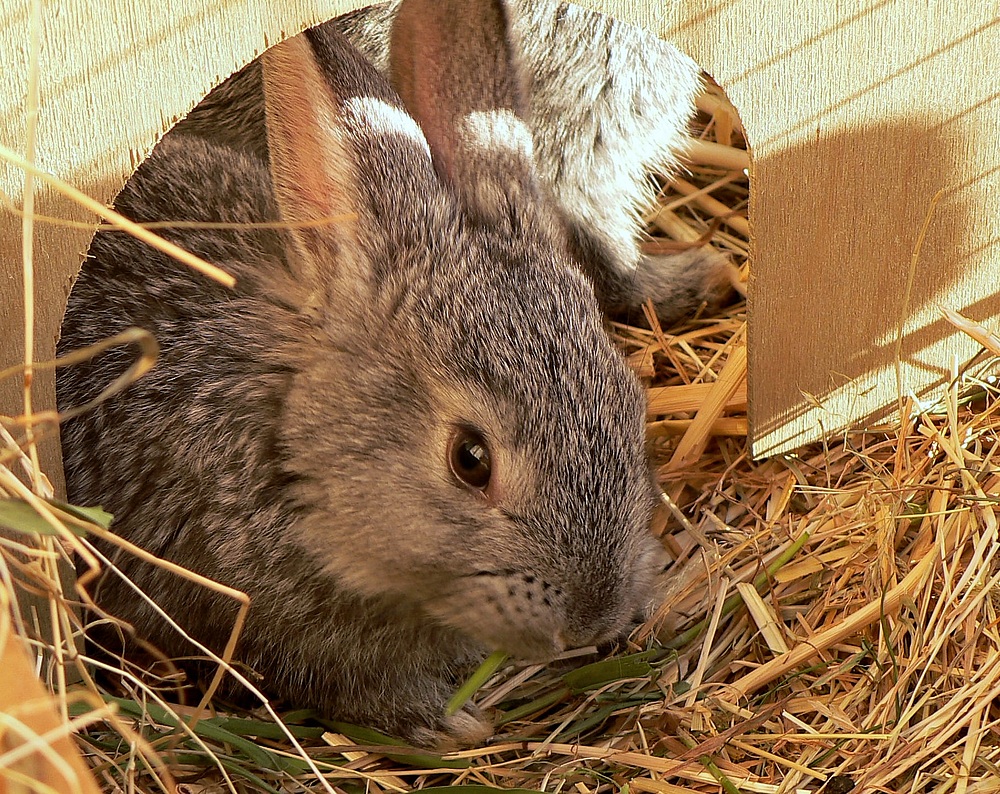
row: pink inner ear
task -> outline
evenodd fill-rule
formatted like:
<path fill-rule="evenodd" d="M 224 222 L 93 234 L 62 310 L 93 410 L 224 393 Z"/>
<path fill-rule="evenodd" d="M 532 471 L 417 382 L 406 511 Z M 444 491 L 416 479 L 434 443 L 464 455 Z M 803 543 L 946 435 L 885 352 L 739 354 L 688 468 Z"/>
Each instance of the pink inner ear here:
<path fill-rule="evenodd" d="M 327 221 L 315 226 L 289 228 L 289 236 L 295 255 L 289 260 L 300 281 L 311 292 L 305 304 L 313 308 L 328 304 L 332 297 L 331 277 L 339 273 L 341 291 L 349 290 L 347 274 L 353 271 L 357 262 L 354 257 L 358 200 L 354 152 L 337 99 L 316 61 L 312 47 L 305 35 L 299 35 L 280 44 L 265 54 L 263 65 L 268 142 L 275 197 L 283 221 Z"/>
<path fill-rule="evenodd" d="M 333 196 L 337 186 L 331 183 L 325 147 L 313 130 L 290 125 L 288 129 L 285 144 L 288 148 L 274 168 L 275 178 L 280 180 L 283 193 L 281 198 L 282 210 L 289 220 L 308 220 L 324 218 L 335 214 Z"/>
<path fill-rule="evenodd" d="M 460 122 L 469 113 L 502 109 L 518 111 L 521 105 L 520 74 L 511 52 L 505 12 L 499 0 L 412 0 L 400 6 L 393 28 L 390 52 L 393 83 L 407 110 L 421 126 L 432 152 L 436 169 L 442 178 L 458 187 L 476 177 L 481 164 L 475 158 L 469 162 Z"/>
<path fill-rule="evenodd" d="M 352 212 L 354 203 L 349 200 L 353 183 L 350 159 L 341 130 L 343 122 L 334 98 L 317 64 L 310 44 L 303 34 L 277 45 L 266 56 L 264 73 L 267 104 L 268 141 L 271 152 L 271 167 L 282 215 L 287 220 L 315 220 Z"/>
<path fill-rule="evenodd" d="M 433 35 L 434 23 L 429 14 L 423 17 L 410 12 L 405 19 L 400 19 L 406 12 L 405 4 L 401 9 L 393 30 L 391 70 L 394 85 L 407 111 L 419 124 L 431 150 L 436 169 L 447 181 L 455 178 L 454 167 L 453 144 L 449 139 L 448 131 L 455 124 L 454 98 L 438 89 L 447 78 L 446 60 L 448 53 L 441 41 Z"/>

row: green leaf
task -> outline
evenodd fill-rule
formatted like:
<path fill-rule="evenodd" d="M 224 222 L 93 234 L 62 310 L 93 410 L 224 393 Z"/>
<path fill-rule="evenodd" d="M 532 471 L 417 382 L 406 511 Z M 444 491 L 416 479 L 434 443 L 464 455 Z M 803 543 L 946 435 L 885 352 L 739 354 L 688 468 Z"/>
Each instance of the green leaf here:
<path fill-rule="evenodd" d="M 798 553 L 808 540 L 810 536 L 809 532 L 805 531 L 767 566 L 765 570 L 755 576 L 753 584 L 759 593 L 763 593 L 777 571 L 791 560 Z M 665 649 L 676 650 L 683 648 L 696 639 L 708 625 L 708 619 L 707 617 L 663 645 Z M 735 593 L 724 602 L 721 614 L 725 618 L 743 606 L 742 595 Z"/>
<path fill-rule="evenodd" d="M 503 651 L 496 651 L 487 658 L 459 688 L 449 701 L 446 707 L 446 715 L 451 716 L 457 713 L 501 666 L 505 663 L 508 657 Z"/>
<path fill-rule="evenodd" d="M 250 736 L 275 740 L 286 740 L 288 732 L 298 739 L 315 739 L 321 737 L 325 730 L 321 727 L 312 727 L 286 724 L 287 732 L 277 723 L 271 721 L 253 720 L 240 718 L 219 717 L 206 720 L 225 730 L 240 736 Z"/>
<path fill-rule="evenodd" d="M 315 720 L 322 716 L 320 712 L 316 709 L 299 709 L 282 713 L 281 716 L 283 721 L 286 725 L 299 724 L 303 723 L 309 720 Z"/>
<path fill-rule="evenodd" d="M 172 755 L 171 760 L 178 764 L 207 769 L 219 764 L 231 773 L 244 779 L 255 786 L 255 791 L 266 792 L 266 794 L 283 794 L 281 791 L 268 784 L 265 780 L 243 765 L 239 760 L 230 758 L 216 752 L 211 758 L 207 754 L 190 752 Z"/>
<path fill-rule="evenodd" d="M 557 740 L 561 742 L 565 742 L 601 724 L 622 708 L 628 707 L 629 703 L 616 703 L 604 707 L 590 713 L 567 726 L 565 730 L 559 733 Z"/>
<path fill-rule="evenodd" d="M 318 722 L 362 745 L 386 747 L 398 747 L 409 751 L 411 746 L 398 739 L 368 728 L 340 722 L 322 719 Z M 387 751 L 382 754 L 390 760 L 413 768 L 428 769 L 440 768 L 445 769 L 466 769 L 471 765 L 468 759 L 444 759 L 437 755 L 415 750 L 411 752 L 392 753 Z"/>
<path fill-rule="evenodd" d="M 225 743 L 254 763 L 257 768 L 279 771 L 298 770 L 301 763 L 295 763 L 295 759 L 286 759 L 274 754 L 253 742 L 221 727 L 210 719 L 206 719 L 197 723 L 193 733 L 205 739 Z M 105 696 L 107 702 L 116 704 L 122 713 L 135 717 L 147 717 L 158 723 L 183 731 L 178 717 L 155 703 L 140 704 L 127 699 Z"/>
<path fill-rule="evenodd" d="M 499 727 L 512 723 L 533 715 L 554 705 L 571 695 L 571 691 L 565 685 L 560 685 L 558 688 L 517 707 L 511 709 L 504 713 L 495 723 Z"/>
<path fill-rule="evenodd" d="M 650 675 L 654 669 L 648 661 L 656 656 L 656 652 L 648 651 L 641 653 L 599 661 L 574 670 L 563 676 L 563 681 L 575 694 L 598 688 L 618 680 L 640 678 Z"/>
<path fill-rule="evenodd" d="M 93 523 L 106 530 L 109 529 L 113 520 L 113 515 L 105 511 L 101 506 L 81 507 L 54 500 L 49 501 L 54 506 L 62 510 L 83 520 Z"/>
<path fill-rule="evenodd" d="M 1 499 L 0 504 L 0 526 L 16 532 L 49 536 L 55 536 L 59 534 L 43 517 L 24 501 L 15 499 Z M 74 534 L 81 537 L 86 536 L 84 530 L 70 525 L 68 529 Z"/>
<path fill-rule="evenodd" d="M 439 786 L 420 789 L 420 794 L 491 794 L 503 792 L 505 794 L 538 794 L 538 790 L 521 788 L 505 789 L 482 785 L 455 785 L 453 786 Z"/>
<path fill-rule="evenodd" d="M 0 526 L 16 532 L 27 533 L 49 536 L 55 536 L 59 533 L 30 505 L 21 499 L 0 499 Z M 44 502 L 81 520 L 93 523 L 105 529 L 109 529 L 113 516 L 99 507 L 78 507 L 54 500 L 43 500 Z M 86 537 L 86 530 L 70 524 L 66 526 L 70 532 L 79 537 Z"/>

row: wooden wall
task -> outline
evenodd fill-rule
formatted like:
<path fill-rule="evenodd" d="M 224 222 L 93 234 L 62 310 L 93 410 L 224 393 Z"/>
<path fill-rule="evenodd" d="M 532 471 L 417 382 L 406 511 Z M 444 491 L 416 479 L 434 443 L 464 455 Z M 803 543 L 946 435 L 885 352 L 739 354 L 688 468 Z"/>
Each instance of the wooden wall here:
<path fill-rule="evenodd" d="M 851 3 L 807 0 L 581 0 L 583 4 L 640 23 L 678 43 L 716 77 L 742 113 L 753 152 L 751 211 L 753 268 L 749 339 L 751 424 L 756 454 L 771 454 L 892 410 L 900 392 L 929 396 L 946 379 L 953 360 L 967 361 L 978 348 L 938 317 L 939 304 L 988 323 L 998 319 L 1000 300 L 992 284 L 1000 272 L 1000 92 L 996 64 L 1000 46 L 997 0 L 968 0 L 960 5 L 891 0 Z M 41 59 L 37 146 L 38 165 L 107 203 L 161 134 L 220 80 L 286 35 L 363 3 L 350 0 L 176 0 L 160 4 L 120 0 L 67 0 L 41 8 Z M 50 188 L 37 189 L 36 213 L 84 222 L 83 227 L 38 223 L 35 232 L 35 361 L 51 359 L 66 294 L 91 236 L 93 217 Z M 0 0 L 3 34 L 0 38 L 0 145 L 24 153 L 32 1 Z M 15 213 L 0 209 L 0 370 L 24 358 L 21 220 Z M 19 207 L 24 182 L 22 170 L 6 163 L 0 170 L 0 191 Z M 932 197 L 944 191 L 911 280 L 911 252 Z M 21 385 L 16 378 L 0 384 L 0 415 L 21 413 Z M 40 372 L 33 385 L 36 409 L 53 407 L 52 378 Z M 49 469 L 55 471 L 55 445 L 43 448 Z M 902 360 L 902 384 L 896 381 L 897 352 Z"/>
<path fill-rule="evenodd" d="M 995 136 L 1000 127 L 1000 2 L 975 0 L 951 4 L 905 0 L 720 0 L 669 4 L 656 13 L 647 8 L 645 22 L 677 43 L 711 71 L 740 110 L 752 149 L 750 222 L 752 231 L 748 353 L 750 420 L 755 455 L 781 452 L 852 425 L 880 419 L 896 409 L 899 395 L 917 395 L 927 404 L 948 380 L 954 361 L 963 364 L 975 356 L 979 346 L 940 317 L 939 305 L 1000 329 L 1000 147 Z M 919 258 L 911 269 L 912 253 L 935 194 L 942 193 Z"/>

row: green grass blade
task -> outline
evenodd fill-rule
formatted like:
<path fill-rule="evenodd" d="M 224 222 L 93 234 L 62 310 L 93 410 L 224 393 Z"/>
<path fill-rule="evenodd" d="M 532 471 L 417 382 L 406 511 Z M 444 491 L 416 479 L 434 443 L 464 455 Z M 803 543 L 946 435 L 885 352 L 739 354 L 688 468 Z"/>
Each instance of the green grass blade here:
<path fill-rule="evenodd" d="M 485 660 L 470 677 L 455 693 L 449 701 L 446 707 L 446 715 L 450 716 L 456 714 L 506 661 L 508 657 L 503 651 L 496 651 Z"/>

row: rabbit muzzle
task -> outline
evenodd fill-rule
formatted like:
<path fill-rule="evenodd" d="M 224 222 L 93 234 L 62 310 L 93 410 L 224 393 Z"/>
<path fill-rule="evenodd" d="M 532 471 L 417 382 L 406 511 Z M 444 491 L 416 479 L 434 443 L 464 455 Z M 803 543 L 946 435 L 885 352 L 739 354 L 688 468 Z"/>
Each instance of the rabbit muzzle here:
<path fill-rule="evenodd" d="M 623 581 L 598 603 L 593 597 L 570 592 L 537 573 L 522 571 L 483 571 L 456 581 L 454 586 L 427 604 L 429 611 L 438 619 L 472 637 L 491 650 L 498 649 L 525 661 L 544 662 L 568 649 L 601 643 L 618 636 L 629 627 L 636 612 L 636 605 L 631 603 L 635 588 Z"/>

